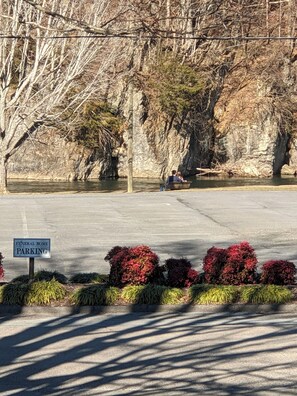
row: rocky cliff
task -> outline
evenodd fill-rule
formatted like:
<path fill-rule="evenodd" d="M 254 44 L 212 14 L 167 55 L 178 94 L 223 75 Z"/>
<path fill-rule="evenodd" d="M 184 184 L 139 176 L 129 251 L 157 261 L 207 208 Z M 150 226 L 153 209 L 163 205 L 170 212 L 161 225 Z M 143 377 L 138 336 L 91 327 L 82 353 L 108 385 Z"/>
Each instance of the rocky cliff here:
<path fill-rule="evenodd" d="M 212 87 L 212 91 L 208 90 L 204 95 L 212 98 L 205 111 L 199 106 L 191 108 L 183 118 L 177 117 L 170 120 L 162 113 L 157 113 L 146 92 L 138 87 L 134 91 L 133 105 L 134 133 L 134 177 L 163 178 L 173 169 L 179 169 L 185 174 L 194 174 L 197 167 L 210 167 L 227 171 L 231 169 L 234 174 L 246 176 L 265 177 L 283 172 L 293 174 L 297 168 L 296 112 L 297 94 L 296 88 L 297 76 L 297 58 L 295 49 L 288 53 L 278 44 L 259 48 L 257 54 L 251 59 L 247 60 L 242 53 L 236 54 L 222 76 L 216 80 Z M 122 144 L 112 147 L 108 150 L 90 150 L 74 142 L 67 141 L 51 129 L 28 140 L 10 162 L 9 177 L 48 179 L 81 180 L 89 178 L 123 177 L 127 174 L 126 158 L 127 134 L 124 132 Z M 127 89 L 123 87 L 118 104 L 128 120 L 129 116 Z"/>
<path fill-rule="evenodd" d="M 13 99 L 13 106 L 3 107 L 0 131 L 3 181 L 6 174 L 6 161 L 9 157 L 8 177 L 74 180 L 81 179 L 127 176 L 127 128 L 133 123 L 134 177 L 164 177 L 174 168 L 181 170 L 185 175 L 195 173 L 197 168 L 209 167 L 243 176 L 265 177 L 285 172 L 293 175 L 297 169 L 297 148 L 296 107 L 297 99 L 296 0 L 277 1 L 271 0 L 220 1 L 210 0 L 192 1 L 188 0 L 147 2 L 115 0 L 106 4 L 105 17 L 96 9 L 93 22 L 105 27 L 100 49 L 97 55 L 88 57 L 73 80 L 68 97 L 63 87 L 64 79 L 59 80 L 60 103 L 54 97 L 47 118 L 41 114 L 32 122 L 27 101 L 40 96 L 40 103 L 44 103 L 43 91 L 28 74 L 28 83 L 32 84 L 32 95 L 26 92 L 24 104 L 18 102 L 18 93 L 25 91 L 23 77 L 34 56 L 30 44 L 14 41 L 11 56 L 3 56 L 2 98 Z M 117 113 L 127 121 L 121 136 L 113 139 L 111 124 L 106 125 L 109 115 L 101 123 L 101 131 L 106 136 L 94 140 L 96 145 L 84 144 L 84 134 L 77 139 L 62 138 L 61 131 L 47 130 L 36 133 L 34 129 L 47 122 L 65 124 L 74 113 L 78 114 L 89 99 L 116 107 Z M 61 18 L 79 25 L 79 31 L 92 32 L 93 26 L 87 24 L 92 2 L 87 1 L 76 21 L 66 18 Z M 25 134 L 13 146 L 7 134 L 7 127 L 15 123 L 24 126 Z M 82 99 L 81 92 L 89 82 L 93 89 Z M 53 71 L 54 59 L 49 66 L 50 76 L 61 76 Z M 34 14 L 26 1 L 27 19 Z M 73 107 L 70 98 L 74 93 L 78 104 Z M 12 111 L 9 123 L 4 122 L 8 111 Z M 71 45 L 76 41 L 70 41 L 67 49 L 71 58 Z M 15 83 L 18 79 L 20 87 L 15 94 Z M 98 106 L 94 126 L 100 117 Z M 94 129 L 91 121 L 88 127 L 91 135 Z M 38 66 L 43 76 L 43 60 Z M 95 38 L 91 46 L 97 47 L 99 43 Z M 20 62 L 19 46 L 24 51 Z M 15 22 L 25 26 L 17 17 Z M 128 96 L 132 85 L 134 93 Z M 57 50 L 57 60 L 62 51 Z M 11 66 L 4 66 L 8 59 Z M 54 81 L 47 87 L 55 87 Z M 133 97 L 133 113 L 130 105 Z M 64 63 L 60 71 L 65 71 Z M 36 25 L 28 22 L 26 26 Z"/>

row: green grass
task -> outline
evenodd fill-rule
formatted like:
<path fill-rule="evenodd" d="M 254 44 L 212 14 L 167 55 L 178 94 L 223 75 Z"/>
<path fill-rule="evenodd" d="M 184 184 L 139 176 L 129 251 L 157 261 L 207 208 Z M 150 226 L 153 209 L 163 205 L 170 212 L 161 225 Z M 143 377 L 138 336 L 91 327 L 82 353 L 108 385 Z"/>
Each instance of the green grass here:
<path fill-rule="evenodd" d="M 223 286 L 201 285 L 194 285 L 189 290 L 189 299 L 191 303 L 196 304 L 228 304 L 233 303 L 237 300 L 238 294 L 238 288 L 234 286 Z"/>
<path fill-rule="evenodd" d="M 25 303 L 28 305 L 47 305 L 54 301 L 60 300 L 64 298 L 67 293 L 64 287 L 63 287 L 57 280 L 53 279 L 49 281 L 37 281 L 30 284 L 28 288 L 28 291 L 25 298 Z"/>
<path fill-rule="evenodd" d="M 28 291 L 28 285 L 19 283 L 11 283 L 0 287 L 0 302 L 1 304 L 14 305 L 24 305 L 26 295 Z"/>
<path fill-rule="evenodd" d="M 242 302 L 256 304 L 269 304 L 276 303 L 280 304 L 285 303 L 291 301 L 293 297 L 293 293 L 288 289 L 286 287 L 274 285 L 259 285 L 261 286 L 241 287 L 241 298 Z"/>
<path fill-rule="evenodd" d="M 111 305 L 115 304 L 118 299 L 120 295 L 119 289 L 115 287 L 108 287 L 104 285 L 91 285 L 93 286 L 86 287 L 79 289 L 72 294 L 71 299 L 76 305 L 92 305 L 90 306 L 99 305 Z"/>
<path fill-rule="evenodd" d="M 102 275 L 98 273 L 94 272 L 90 273 L 78 273 L 74 275 L 69 279 L 71 283 L 83 284 L 96 283 L 105 283 L 108 279 L 108 275 Z"/>
<path fill-rule="evenodd" d="M 134 304 L 177 304 L 181 303 L 184 296 L 184 293 L 182 289 L 174 288 L 170 288 L 165 286 L 153 285 L 145 285 L 143 286 L 127 286 L 122 290 L 121 297 L 126 302 Z"/>

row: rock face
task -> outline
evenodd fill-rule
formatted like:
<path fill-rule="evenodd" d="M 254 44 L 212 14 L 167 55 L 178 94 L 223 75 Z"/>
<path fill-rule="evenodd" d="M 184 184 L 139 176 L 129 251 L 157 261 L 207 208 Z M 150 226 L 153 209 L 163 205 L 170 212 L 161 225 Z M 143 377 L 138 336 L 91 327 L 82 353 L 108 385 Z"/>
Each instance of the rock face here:
<path fill-rule="evenodd" d="M 297 67 L 288 59 L 284 59 L 278 69 L 279 73 L 270 80 L 264 81 L 264 74 L 258 69 L 250 71 L 253 77 L 253 81 L 250 77 L 245 79 L 240 70 L 228 76 L 225 82 L 225 86 L 215 109 L 215 115 L 217 122 L 217 134 L 215 148 L 214 164 L 221 168 L 231 170 L 238 175 L 262 177 L 270 176 L 281 173 L 282 167 L 286 164 L 297 166 L 296 138 L 293 133 L 294 117 L 292 109 L 296 103 L 296 93 Z M 270 66 L 266 64 L 267 69 Z"/>
<path fill-rule="evenodd" d="M 192 110 L 184 119 L 169 119 L 153 110 L 144 93 L 138 90 L 134 93 L 133 103 L 134 123 L 134 177 L 164 178 L 174 169 L 180 170 L 185 175 L 194 174 L 197 167 L 212 167 L 216 169 L 231 170 L 237 175 L 259 177 L 268 177 L 281 172 L 284 164 L 283 173 L 293 174 L 297 168 L 297 139 L 294 134 L 294 122 L 297 117 L 292 108 L 296 108 L 297 98 L 296 88 L 297 78 L 297 63 L 294 59 L 279 59 L 276 68 L 279 72 L 273 79 L 266 80 L 262 70 L 265 65 L 269 69 L 268 60 L 260 71 L 252 69 L 248 77 L 244 77 L 244 70 L 235 68 L 224 77 L 223 84 L 208 110 L 202 117 L 201 112 Z M 52 130 L 43 132 L 26 142 L 10 161 L 9 168 L 9 177 L 59 180 L 84 180 L 88 178 L 123 177 L 127 175 L 126 155 L 128 134 L 124 134 L 122 145 L 101 151 L 92 151 L 72 142 L 66 141 Z M 124 115 L 129 119 L 128 98 L 124 96 L 122 106 Z"/>
<path fill-rule="evenodd" d="M 274 118 L 272 114 L 267 113 L 262 114 L 262 117 L 257 117 L 257 113 L 258 109 L 253 109 L 250 119 L 246 119 L 244 123 L 238 122 L 233 122 L 229 125 L 224 137 L 218 137 L 216 144 L 216 157 L 222 168 L 231 170 L 235 173 L 242 176 L 265 177 L 280 173 L 282 167 L 285 162 L 287 153 L 288 134 L 283 130 L 278 120 Z"/>
<path fill-rule="evenodd" d="M 133 171 L 135 177 L 164 178 L 171 173 L 171 169 L 180 169 L 184 174 L 195 173 L 196 166 L 206 166 L 210 160 L 210 153 L 209 149 L 213 136 L 213 130 L 203 131 L 201 127 L 201 116 L 197 113 L 190 113 L 182 123 L 174 119 L 170 125 L 165 117 L 157 117 L 147 106 L 146 98 L 142 92 L 136 92 L 134 95 L 134 122 L 133 152 L 134 156 Z M 119 176 L 125 176 L 127 171 L 125 144 L 119 151 Z M 128 140 L 125 133 L 124 141 Z"/>
<path fill-rule="evenodd" d="M 82 180 L 86 179 L 93 174 L 99 174 L 100 164 L 95 160 L 94 153 L 74 143 L 68 142 L 62 138 L 55 132 L 51 130 L 39 133 L 37 137 L 33 137 L 27 141 L 11 159 L 9 166 L 8 172 L 9 177 L 16 178 L 59 180 Z"/>

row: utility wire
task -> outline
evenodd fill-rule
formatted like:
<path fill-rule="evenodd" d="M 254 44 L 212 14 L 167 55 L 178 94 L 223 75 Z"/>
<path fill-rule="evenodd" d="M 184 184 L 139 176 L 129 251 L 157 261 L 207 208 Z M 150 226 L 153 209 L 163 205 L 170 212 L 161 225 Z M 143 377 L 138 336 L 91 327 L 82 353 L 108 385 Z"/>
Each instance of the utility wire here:
<path fill-rule="evenodd" d="M 293 41 L 297 40 L 297 36 L 208 36 L 192 36 L 179 34 L 175 35 L 174 34 L 162 35 L 140 35 L 142 36 L 127 34 L 104 34 L 74 35 L 41 36 L 14 35 L 5 35 L 0 33 L 0 39 L 19 39 L 26 40 L 47 39 L 59 39 L 80 38 L 84 38 L 111 39 L 115 38 L 128 39 L 136 39 L 140 40 L 149 39 L 156 39 L 160 38 L 167 39 L 183 40 L 185 39 L 190 40 L 213 41 L 259 41 L 263 40 L 276 41 Z"/>

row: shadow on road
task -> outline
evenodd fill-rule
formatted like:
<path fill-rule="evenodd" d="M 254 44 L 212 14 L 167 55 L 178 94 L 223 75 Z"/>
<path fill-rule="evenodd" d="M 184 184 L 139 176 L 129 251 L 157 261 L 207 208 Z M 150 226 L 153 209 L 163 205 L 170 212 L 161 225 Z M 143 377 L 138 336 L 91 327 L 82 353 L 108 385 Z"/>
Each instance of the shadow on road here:
<path fill-rule="evenodd" d="M 147 313 L 131 313 L 114 315 L 73 315 L 48 319 L 44 318 L 32 323 L 30 318 L 13 316 L 0 318 L 2 332 L 0 364 L 0 384 L 1 394 L 29 395 L 111 395 L 151 395 L 167 393 L 173 395 L 195 395 L 199 392 L 205 395 L 266 394 L 291 395 L 295 394 L 297 383 L 296 375 L 291 375 L 296 368 L 295 325 L 286 320 L 276 321 L 263 317 L 258 323 L 255 315 L 237 315 L 222 313 L 189 314 L 165 313 L 161 314 Z M 4 334 L 5 328 L 12 323 L 14 329 L 12 334 Z"/>

